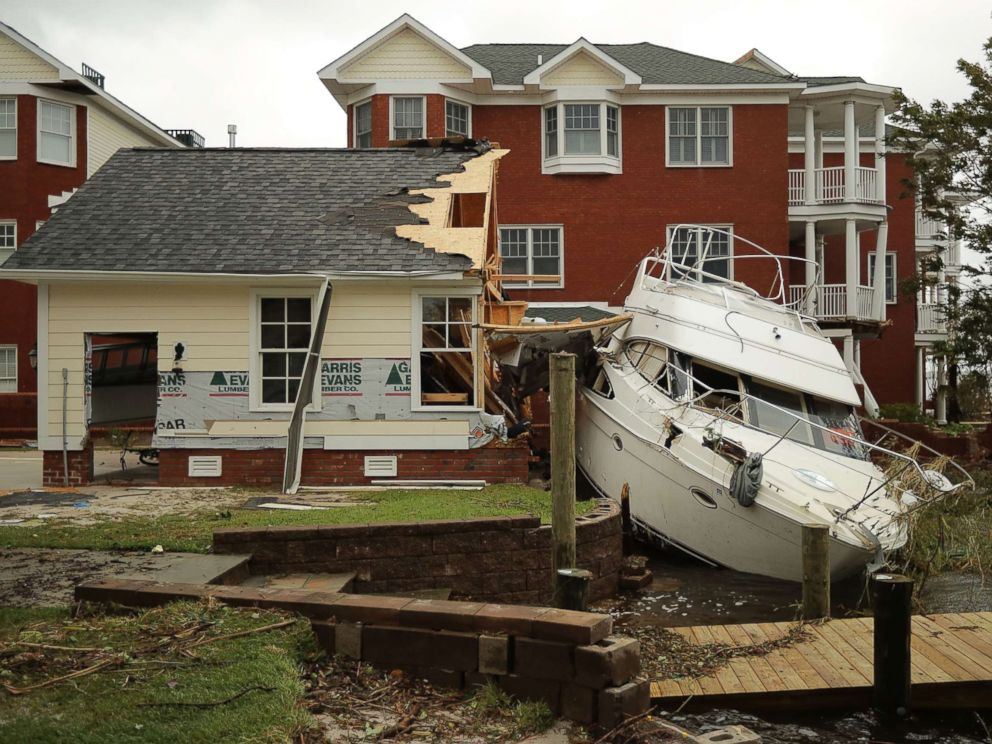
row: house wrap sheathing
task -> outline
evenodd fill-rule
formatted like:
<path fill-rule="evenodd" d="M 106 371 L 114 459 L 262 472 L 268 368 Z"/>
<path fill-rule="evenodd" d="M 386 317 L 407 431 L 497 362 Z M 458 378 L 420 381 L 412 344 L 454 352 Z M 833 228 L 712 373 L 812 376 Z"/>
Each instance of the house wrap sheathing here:
<path fill-rule="evenodd" d="M 39 448 L 61 457 L 63 448 L 84 452 L 89 443 L 91 337 L 106 334 L 157 334 L 158 400 L 154 445 L 162 450 L 163 475 L 178 451 L 209 452 L 221 458 L 243 451 L 285 449 L 287 431 L 298 389 L 324 286 L 332 293 L 303 431 L 305 451 L 348 452 L 467 451 L 484 446 L 503 431 L 503 417 L 486 414 L 485 356 L 482 349 L 483 289 L 488 273 L 497 266 L 493 195 L 498 161 L 506 151 L 465 147 L 368 150 L 132 150 L 119 152 L 0 271 L 6 277 L 37 283 L 39 290 L 39 393 Z"/>

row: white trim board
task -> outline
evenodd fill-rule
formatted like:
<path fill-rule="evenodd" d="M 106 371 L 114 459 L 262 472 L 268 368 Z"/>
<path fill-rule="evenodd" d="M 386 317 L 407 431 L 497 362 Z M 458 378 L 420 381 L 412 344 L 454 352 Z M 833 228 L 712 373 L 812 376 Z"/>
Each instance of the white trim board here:
<path fill-rule="evenodd" d="M 358 436 L 330 435 L 324 437 L 323 449 L 328 450 L 358 450 L 362 451 L 383 450 L 469 450 L 469 441 L 467 435 L 386 435 Z"/>

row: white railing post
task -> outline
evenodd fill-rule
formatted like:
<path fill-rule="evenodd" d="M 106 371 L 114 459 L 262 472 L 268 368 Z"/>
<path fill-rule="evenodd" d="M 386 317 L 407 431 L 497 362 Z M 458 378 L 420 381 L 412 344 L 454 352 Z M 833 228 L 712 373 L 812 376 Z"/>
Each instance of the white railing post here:
<path fill-rule="evenodd" d="M 844 169 L 844 202 L 856 202 L 856 180 L 859 163 L 858 131 L 855 119 L 855 101 L 844 101 L 844 126 L 845 146 Z"/>
<path fill-rule="evenodd" d="M 875 164 L 876 178 L 874 198 L 880 204 L 886 204 L 886 160 L 885 155 L 886 151 L 885 136 L 885 111 L 884 106 L 880 105 L 875 108 Z"/>
<path fill-rule="evenodd" d="M 809 206 L 816 204 L 815 175 L 816 168 L 815 161 L 815 135 L 814 110 L 812 105 L 805 105 L 805 149 L 804 154 L 805 176 L 805 204 Z"/>

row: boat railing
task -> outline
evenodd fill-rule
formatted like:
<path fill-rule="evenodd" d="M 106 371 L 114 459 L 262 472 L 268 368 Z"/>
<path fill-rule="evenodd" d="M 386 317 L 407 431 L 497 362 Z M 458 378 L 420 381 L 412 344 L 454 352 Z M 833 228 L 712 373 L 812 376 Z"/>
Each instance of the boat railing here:
<path fill-rule="evenodd" d="M 758 244 L 722 228 L 685 223 L 671 227 L 667 244 L 657 254 L 646 257 L 640 264 L 636 286 L 645 287 L 644 280 L 646 276 L 671 282 L 685 282 L 725 284 L 758 297 L 778 303 L 801 314 L 801 310 L 806 307 L 810 295 L 819 283 L 820 268 L 816 261 L 804 257 L 774 254 Z M 775 269 L 774 277 L 768 294 L 763 294 L 747 284 L 730 278 L 733 273 L 730 268 L 739 261 L 756 259 L 773 262 Z M 814 281 L 807 284 L 805 291 L 796 299 L 787 297 L 782 260 L 796 261 L 804 265 L 811 264 L 814 268 Z M 686 261 L 687 251 L 682 257 L 675 255 L 674 237 L 686 230 L 695 231 L 696 257 L 691 263 Z M 726 237 L 729 242 L 729 254 L 710 254 L 716 235 Z M 726 263 L 728 267 L 727 275 L 706 270 L 706 264 Z M 736 243 L 744 244 L 758 252 L 739 254 L 733 249 Z M 657 268 L 658 276 L 654 273 Z"/>
<path fill-rule="evenodd" d="M 666 376 L 670 387 L 672 378 L 679 380 L 685 391 L 677 393 L 661 388 L 662 392 L 672 396 L 679 406 L 686 406 L 710 415 L 714 409 L 700 404 L 703 399 L 714 394 L 721 394 L 739 401 L 734 407 L 753 401 L 772 409 L 792 420 L 784 432 L 771 430 L 740 417 L 734 416 L 736 424 L 775 437 L 776 441 L 766 452 L 776 446 L 800 424 L 819 430 L 832 440 L 849 443 L 852 449 L 859 448 L 863 451 L 902 463 L 902 467 L 897 475 L 881 483 L 879 487 L 862 497 L 863 502 L 876 491 L 901 477 L 906 470 L 912 468 L 917 475 L 916 482 L 947 495 L 962 488 L 975 486 L 973 479 L 960 465 L 923 444 L 873 421 L 868 420 L 872 425 L 876 425 L 908 443 L 911 450 L 916 446 L 916 453 L 921 449 L 928 451 L 933 457 L 954 469 L 959 477 L 956 483 L 948 480 L 949 487 L 938 487 L 931 470 L 926 470 L 914 456 L 878 444 L 884 437 L 872 442 L 855 435 L 853 431 L 841 431 L 815 422 L 804 416 L 748 393 L 737 390 L 715 388 L 698 379 L 689 372 L 670 362 L 666 362 L 661 372 L 650 381 L 646 375 L 641 375 L 648 385 L 656 385 Z M 862 471 L 842 463 L 838 464 L 864 475 Z M 690 391 L 703 390 L 698 394 L 690 395 Z M 722 411 L 729 415 L 735 415 L 729 411 Z"/>

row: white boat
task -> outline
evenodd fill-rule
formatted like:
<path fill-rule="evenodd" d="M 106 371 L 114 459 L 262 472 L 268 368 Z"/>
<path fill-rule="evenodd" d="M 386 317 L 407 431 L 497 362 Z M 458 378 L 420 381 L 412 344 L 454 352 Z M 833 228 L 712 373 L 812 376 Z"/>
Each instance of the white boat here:
<path fill-rule="evenodd" d="M 642 261 L 624 308 L 633 320 L 598 342 L 598 365 L 585 375 L 577 407 L 577 465 L 597 490 L 610 498 L 628 500 L 632 525 L 641 537 L 676 546 L 710 563 L 785 580 L 801 581 L 801 529 L 804 524 L 829 525 L 831 576 L 835 581 L 885 564 L 885 555 L 906 543 L 909 511 L 931 499 L 945 496 L 970 482 L 966 472 L 942 459 L 935 470 L 919 463 L 918 458 L 887 444 L 893 432 L 884 430 L 882 439 L 867 440 L 855 410 L 860 404 L 858 392 L 838 350 L 811 319 L 786 302 L 781 257 L 714 228 L 689 226 L 703 236 L 694 262 L 667 249 Z M 747 259 L 765 260 L 772 290 L 764 296 L 745 284 L 726 278 L 728 263 Z M 743 244 L 735 258 L 707 256 L 714 233 Z M 736 490 L 731 487 L 735 470 L 740 470 Z M 704 268 L 719 260 L 717 272 Z"/>

